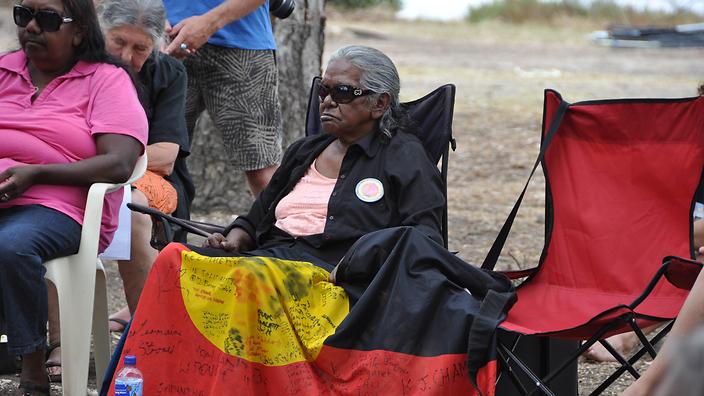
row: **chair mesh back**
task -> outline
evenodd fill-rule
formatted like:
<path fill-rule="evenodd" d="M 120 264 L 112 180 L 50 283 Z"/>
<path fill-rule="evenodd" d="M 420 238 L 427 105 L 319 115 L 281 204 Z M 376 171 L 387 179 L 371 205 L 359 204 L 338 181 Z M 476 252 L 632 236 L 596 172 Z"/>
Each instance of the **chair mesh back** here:
<path fill-rule="evenodd" d="M 694 196 L 700 181 L 704 164 L 704 98 L 681 100 L 626 100 L 583 102 L 570 106 L 554 139 L 547 150 L 543 165 L 547 181 L 548 236 L 540 272 L 530 281 L 565 289 L 593 289 L 594 299 L 598 301 L 606 294 L 635 296 L 643 290 L 667 255 L 691 257 L 691 219 Z M 639 312 L 661 317 L 665 314 L 657 302 L 659 293 L 663 297 L 683 292 L 662 283 L 654 292 L 655 304 L 640 306 Z M 548 91 L 546 95 L 544 133 L 560 103 L 559 93 Z M 630 297 L 626 297 L 622 303 L 630 304 Z"/>

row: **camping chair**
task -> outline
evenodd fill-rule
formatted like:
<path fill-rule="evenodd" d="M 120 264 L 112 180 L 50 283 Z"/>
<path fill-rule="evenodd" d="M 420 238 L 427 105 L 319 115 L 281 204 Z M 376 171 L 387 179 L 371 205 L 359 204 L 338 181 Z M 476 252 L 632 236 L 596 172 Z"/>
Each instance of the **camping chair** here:
<path fill-rule="evenodd" d="M 406 109 L 421 131 L 419 137 L 430 159 L 436 164 L 442 160 L 440 167 L 444 189 L 444 195 L 447 196 L 447 176 L 449 149 L 456 150 L 456 143 L 452 135 L 452 122 L 454 106 L 455 86 L 451 84 L 446 84 L 419 99 L 400 104 Z M 129 209 L 150 215 L 158 220 L 163 233 L 155 233 L 156 239 L 152 239 L 152 245 L 160 249 L 173 240 L 175 230 L 182 229 L 206 238 L 214 232 L 223 232 L 224 226 L 179 219 L 150 208 L 133 204 L 127 204 Z M 306 136 L 323 133 L 322 126 L 320 122 L 318 87 L 321 77 L 314 77 L 310 92 L 306 120 Z M 444 244 L 447 248 L 448 239 L 447 228 L 447 205 L 445 204 L 442 223 Z"/>
<path fill-rule="evenodd" d="M 518 299 L 499 328 L 515 334 L 585 341 L 564 364 L 541 378 L 525 365 L 513 351 L 515 344 L 499 342 L 498 349 L 502 371 L 523 394 L 555 394 L 549 387 L 550 381 L 598 340 L 623 366 L 591 394 L 600 394 L 625 371 L 638 378 L 633 364 L 647 352 L 653 357 L 656 353 L 652 346 L 669 331 L 671 323 L 649 341 L 640 329 L 653 324 L 670 321 L 677 316 L 687 292 L 701 267 L 699 263 L 673 256 L 693 257 L 692 232 L 694 197 L 700 183 L 704 166 L 704 98 L 672 99 L 632 99 L 593 101 L 568 104 L 556 91 L 546 90 L 545 96 L 541 151 L 531 173 L 542 163 L 546 184 L 546 222 L 545 243 L 538 266 L 529 270 L 506 272 L 510 278 L 528 277 L 517 289 Z M 609 345 L 605 337 L 634 330 L 644 345 L 643 349 L 627 360 Z M 481 267 L 487 269 L 494 268 L 526 190 L 528 181 Z M 528 388 L 520 380 L 519 373 L 529 377 Z"/>
<path fill-rule="evenodd" d="M 58 293 L 62 352 L 62 387 L 64 395 L 86 395 L 89 369 L 91 324 L 95 351 L 95 363 L 96 377 L 99 381 L 106 371 L 110 355 L 106 277 L 102 262 L 97 258 L 104 199 L 105 194 L 119 189 L 135 181 L 144 174 L 147 164 L 147 157 L 144 153 L 139 159 L 129 180 L 120 184 L 98 183 L 92 184 L 88 193 L 81 235 L 80 247 L 76 254 L 51 260 L 45 263 L 46 271 L 45 277 L 55 285 Z"/>

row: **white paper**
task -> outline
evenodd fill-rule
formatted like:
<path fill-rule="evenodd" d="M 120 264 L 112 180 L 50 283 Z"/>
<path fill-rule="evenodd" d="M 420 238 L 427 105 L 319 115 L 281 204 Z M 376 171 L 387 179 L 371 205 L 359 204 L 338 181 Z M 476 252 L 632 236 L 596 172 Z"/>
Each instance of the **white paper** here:
<path fill-rule="evenodd" d="M 124 191 L 122 203 L 120 207 L 118 221 L 118 227 L 111 243 L 107 248 L 99 257 L 100 259 L 107 260 L 130 260 L 131 236 L 131 210 L 125 205 L 131 202 L 131 187 L 128 185 L 123 188 Z"/>

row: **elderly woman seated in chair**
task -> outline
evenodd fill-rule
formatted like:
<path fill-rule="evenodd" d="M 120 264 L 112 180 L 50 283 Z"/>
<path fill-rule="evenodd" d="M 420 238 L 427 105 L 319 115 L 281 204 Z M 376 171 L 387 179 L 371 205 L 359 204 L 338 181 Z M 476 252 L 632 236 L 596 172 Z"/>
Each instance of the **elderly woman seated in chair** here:
<path fill-rule="evenodd" d="M 303 138 L 290 146 L 268 186 L 260 194 L 247 215 L 239 217 L 220 234 L 211 235 L 201 248 L 172 243 L 160 252 L 149 275 L 124 344 L 124 354 L 135 354 L 145 378 L 145 394 L 186 390 L 193 394 L 220 395 L 235 389 L 242 394 L 357 394 L 403 394 L 417 378 L 417 389 L 423 389 L 431 371 L 445 386 L 434 387 L 436 394 L 471 394 L 474 384 L 485 394 L 494 388 L 495 372 L 491 363 L 491 337 L 515 296 L 508 278 L 476 268 L 443 248 L 441 222 L 445 204 L 441 174 L 428 156 L 399 102 L 399 76 L 391 60 L 377 49 L 353 45 L 333 52 L 317 91 L 320 99 L 319 116 L 324 133 Z"/>
<path fill-rule="evenodd" d="M 0 209 L 0 320 L 7 325 L 9 353 L 22 355 L 22 370 L 18 395 L 50 394 L 44 364 L 46 345 L 47 296 L 43 263 L 55 258 L 70 255 L 78 251 L 88 187 L 95 182 L 123 182 L 128 179 L 146 142 L 147 122 L 129 74 L 108 55 L 91 0 L 25 0 L 14 6 L 13 14 L 21 49 L 0 56 Z M 115 230 L 121 194 L 108 194 L 106 198 L 100 238 L 101 251 L 107 246 Z"/>
<path fill-rule="evenodd" d="M 286 152 L 280 166 L 247 215 L 239 217 L 220 234 L 213 234 L 204 244 L 204 248 L 189 248 L 209 259 L 214 256 L 262 256 L 275 258 L 272 271 L 285 274 L 286 290 L 316 286 L 308 283 L 295 283 L 306 278 L 301 273 L 312 274 L 330 287 L 329 274 L 355 242 L 365 234 L 390 227 L 407 226 L 415 230 L 432 245 L 442 250 L 441 219 L 445 202 L 440 173 L 428 157 L 399 102 L 400 81 L 396 68 L 388 57 L 376 49 L 350 45 L 333 53 L 318 89 L 320 100 L 320 120 L 325 133 L 304 138 L 292 144 Z M 165 297 L 161 275 L 178 276 L 187 268 L 181 261 L 182 245 L 170 244 L 158 256 L 150 274 L 124 349 L 131 349 L 131 337 L 143 335 L 145 326 L 159 326 L 153 316 L 157 307 L 181 307 L 181 303 Z M 159 378 L 177 375 L 177 365 L 160 364 L 152 359 L 159 355 L 142 356 L 142 368 L 155 387 Z M 250 263 L 240 261 L 243 271 L 254 270 L 257 276 L 240 275 L 255 282 L 257 277 L 264 276 L 259 258 Z M 171 330 L 150 327 L 149 334 L 175 333 Z M 253 298 L 246 312 L 261 312 Z M 238 336 L 231 334 L 224 346 L 238 344 Z M 240 299 L 240 292 L 227 294 L 224 299 Z M 247 320 L 249 313 L 235 316 Z M 219 330 L 214 336 L 229 336 Z M 145 301 L 145 292 L 154 301 Z M 269 290 L 268 284 L 256 290 Z M 218 265 L 209 268 L 230 268 Z M 185 290 L 185 283 L 178 290 Z"/>

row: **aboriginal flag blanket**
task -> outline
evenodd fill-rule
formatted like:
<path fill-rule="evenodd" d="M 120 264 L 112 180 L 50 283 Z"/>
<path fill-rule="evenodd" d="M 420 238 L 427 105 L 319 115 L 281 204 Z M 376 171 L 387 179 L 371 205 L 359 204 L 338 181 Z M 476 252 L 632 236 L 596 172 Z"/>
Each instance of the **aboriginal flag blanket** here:
<path fill-rule="evenodd" d="M 144 395 L 438 395 L 461 394 L 493 395 L 496 373 L 494 331 L 514 299 L 513 288 L 506 278 L 470 265 L 410 227 L 399 227 L 369 234 L 358 241 L 338 265 L 335 284 L 329 282 L 329 272 L 310 262 L 268 257 L 266 251 L 257 256 L 215 257 L 181 244 L 171 244 L 161 252 L 149 275 L 121 355 L 136 355 L 138 368 L 144 373 Z"/>

